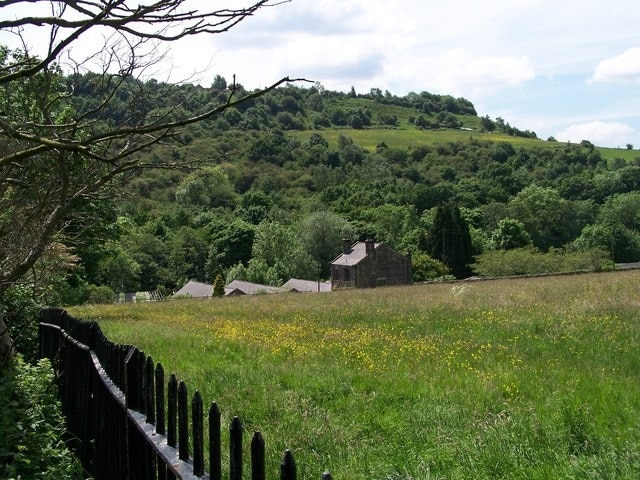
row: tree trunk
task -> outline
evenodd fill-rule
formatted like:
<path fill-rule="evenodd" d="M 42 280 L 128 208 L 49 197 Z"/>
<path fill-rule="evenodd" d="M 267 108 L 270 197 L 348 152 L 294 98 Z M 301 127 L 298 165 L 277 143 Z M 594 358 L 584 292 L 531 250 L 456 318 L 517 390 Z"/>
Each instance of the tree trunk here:
<path fill-rule="evenodd" d="M 0 368 L 8 363 L 14 352 L 13 347 L 13 342 L 9 334 L 9 331 L 4 321 L 4 319 L 0 314 Z"/>

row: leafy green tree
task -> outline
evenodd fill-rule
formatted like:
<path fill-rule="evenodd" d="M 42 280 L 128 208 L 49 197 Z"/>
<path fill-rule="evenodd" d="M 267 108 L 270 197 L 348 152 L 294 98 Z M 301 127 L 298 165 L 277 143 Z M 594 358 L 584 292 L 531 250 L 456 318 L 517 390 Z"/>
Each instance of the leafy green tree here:
<path fill-rule="evenodd" d="M 473 256 L 471 236 L 467 222 L 463 219 L 459 207 L 449 203 L 437 206 L 433 222 L 427 233 L 427 253 L 433 258 L 440 259 L 451 271 L 456 278 L 464 278 L 470 276 Z"/>
<path fill-rule="evenodd" d="M 222 76 L 218 74 L 216 74 L 212 83 L 212 84 L 211 88 L 216 91 L 223 91 L 227 89 L 227 83 L 226 79 Z"/>
<path fill-rule="evenodd" d="M 610 196 L 601 208 L 596 222 L 585 227 L 578 238 L 574 242 L 574 246 L 583 250 L 598 247 L 610 252 L 615 262 L 634 262 L 640 260 L 640 200 L 640 192 L 629 192 Z"/>
<path fill-rule="evenodd" d="M 275 129 L 267 132 L 260 133 L 251 144 L 248 151 L 248 156 L 249 160 L 256 161 L 263 160 L 270 163 L 281 166 L 286 162 L 293 160 L 292 145 L 290 139 L 286 137 L 283 131 L 279 129 Z"/>
<path fill-rule="evenodd" d="M 601 208 L 598 217 L 599 223 L 610 225 L 620 225 L 632 231 L 640 232 L 640 191 L 617 194 L 609 197 Z"/>
<path fill-rule="evenodd" d="M 227 175 L 218 165 L 211 167 L 205 167 L 188 175 L 180 184 L 176 190 L 176 201 L 180 204 L 209 208 L 222 207 L 228 207 L 232 208 L 236 202 L 237 195 L 232 184 Z"/>
<path fill-rule="evenodd" d="M 308 141 L 303 145 L 306 149 L 310 150 L 317 146 L 327 149 L 329 148 L 329 144 L 327 140 L 320 134 L 315 132 L 310 135 Z"/>
<path fill-rule="evenodd" d="M 353 238 L 354 234 L 354 228 L 349 222 L 338 215 L 328 211 L 321 210 L 309 215 L 302 220 L 300 226 L 300 233 L 307 251 L 311 256 L 319 267 L 319 278 L 329 278 L 330 274 L 330 262 L 340 253 L 342 244 L 342 239 L 347 238 Z"/>
<path fill-rule="evenodd" d="M 334 110 L 331 114 L 330 119 L 331 123 L 336 126 L 346 126 L 348 123 L 348 119 L 346 113 L 341 109 L 339 108 Z"/>
<path fill-rule="evenodd" d="M 206 266 L 209 253 L 209 238 L 206 231 L 201 229 L 195 229 L 191 227 L 180 227 L 170 232 L 166 240 L 168 252 L 168 266 L 171 272 L 175 285 L 180 285 L 191 279 L 197 280 L 201 282 L 207 282 L 208 279 L 206 271 Z"/>
<path fill-rule="evenodd" d="M 141 267 L 134 259 L 130 253 L 124 250 L 122 246 L 118 244 L 112 244 L 110 249 L 110 254 L 101 261 L 99 266 L 98 277 L 100 284 L 109 286 L 112 291 L 122 293 L 140 291 L 140 279 Z"/>
<path fill-rule="evenodd" d="M 252 250 L 255 233 L 255 226 L 238 219 L 227 224 L 218 225 L 213 227 L 214 230 L 211 235 L 209 253 L 205 269 L 206 275 L 211 278 L 234 265 L 240 263 L 247 265 L 252 255 Z"/>
<path fill-rule="evenodd" d="M 360 218 L 366 221 L 372 226 L 376 233 L 376 240 L 382 241 L 397 249 L 401 249 L 409 247 L 405 241 L 405 236 L 414 230 L 417 224 L 417 218 L 412 208 L 407 206 L 384 204 L 372 208 L 366 209 L 361 213 Z"/>
<path fill-rule="evenodd" d="M 230 282 L 234 280 L 241 280 L 259 284 L 277 286 L 283 285 L 284 281 L 279 275 L 275 267 L 270 267 L 261 259 L 251 259 L 247 267 L 239 263 L 230 269 L 227 274 L 227 280 Z"/>
<path fill-rule="evenodd" d="M 507 250 L 525 247 L 532 244 L 531 237 L 525 229 L 524 224 L 518 220 L 511 218 L 506 218 L 499 221 L 497 227 L 493 232 L 491 236 L 490 242 L 493 247 L 500 250 Z"/>
<path fill-rule="evenodd" d="M 301 238 L 291 227 L 278 222 L 266 221 L 257 226 L 252 252 L 252 262 L 261 262 L 267 268 L 273 268 L 278 278 L 283 281 L 293 278 L 316 279 L 318 267 L 312 256 L 308 253 Z"/>
<path fill-rule="evenodd" d="M 496 126 L 494 122 L 492 121 L 488 115 L 481 117 L 481 127 L 485 130 L 491 132 L 495 130 Z"/>
<path fill-rule="evenodd" d="M 593 220 L 593 207 L 590 203 L 573 202 L 563 199 L 556 189 L 540 187 L 533 185 L 522 190 L 509 202 L 508 207 L 511 217 L 520 220 L 531 237 L 534 246 L 544 251 L 552 247 L 560 247 L 574 240 L 580 233 L 583 227 Z"/>

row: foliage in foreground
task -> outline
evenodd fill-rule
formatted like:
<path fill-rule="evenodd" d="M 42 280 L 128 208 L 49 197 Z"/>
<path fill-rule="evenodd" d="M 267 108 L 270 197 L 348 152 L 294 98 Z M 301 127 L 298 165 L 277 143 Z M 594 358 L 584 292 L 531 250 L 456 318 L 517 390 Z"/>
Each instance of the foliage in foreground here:
<path fill-rule="evenodd" d="M 0 404 L 2 408 L 0 421 L 0 478 L 42 480 L 83 479 L 82 470 L 78 461 L 66 446 L 62 438 L 65 430 L 50 362 L 44 358 L 34 365 L 25 362 L 19 354 L 10 365 L 0 370 Z"/>
<path fill-rule="evenodd" d="M 247 431 L 261 430 L 267 442 L 269 476 L 274 479 L 282 450 L 292 448 L 299 466 L 299 479 L 315 479 L 327 467 L 337 479 L 545 479 L 596 478 L 631 479 L 640 477 L 639 395 L 640 335 L 637 314 L 639 272 L 614 272 L 576 276 L 428 285 L 310 295 L 290 294 L 73 309 L 74 314 L 100 320 L 102 329 L 115 341 L 135 344 L 203 395 L 205 401 L 217 401 L 227 424 L 233 415 L 240 415 Z"/>

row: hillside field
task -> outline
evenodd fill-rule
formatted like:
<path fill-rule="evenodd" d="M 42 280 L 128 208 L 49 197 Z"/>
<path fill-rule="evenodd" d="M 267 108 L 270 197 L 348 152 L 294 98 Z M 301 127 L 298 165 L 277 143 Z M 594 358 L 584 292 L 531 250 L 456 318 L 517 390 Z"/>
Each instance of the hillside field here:
<path fill-rule="evenodd" d="M 248 453 L 251 432 L 261 430 L 267 445 L 268 478 L 278 478 L 279 458 L 286 447 L 294 451 L 300 479 L 317 479 L 327 469 L 335 479 L 566 479 L 575 478 L 640 479 L 640 287 L 640 270 L 569 276 L 436 284 L 312 294 L 285 294 L 125 305 L 76 307 L 70 310 L 74 316 L 97 320 L 109 338 L 120 343 L 133 343 L 187 383 L 190 395 L 198 388 L 206 403 L 218 401 L 226 425 L 235 414 L 240 416 L 247 432 L 245 447 Z"/>

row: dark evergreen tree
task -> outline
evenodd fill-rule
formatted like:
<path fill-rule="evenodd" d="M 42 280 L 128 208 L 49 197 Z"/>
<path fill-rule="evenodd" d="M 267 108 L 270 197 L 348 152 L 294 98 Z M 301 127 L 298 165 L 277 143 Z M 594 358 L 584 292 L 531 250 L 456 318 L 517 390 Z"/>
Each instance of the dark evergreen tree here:
<path fill-rule="evenodd" d="M 439 259 L 448 267 L 456 278 L 467 278 L 471 273 L 470 265 L 473 261 L 471 236 L 467 222 L 462 218 L 459 207 L 450 203 L 446 203 L 437 207 L 434 221 L 428 231 L 427 236 L 427 251 L 432 258 Z"/>
<path fill-rule="evenodd" d="M 224 280 L 221 274 L 218 274 L 215 278 L 213 284 L 213 289 L 212 293 L 213 297 L 220 297 L 224 296 L 224 286 L 225 288 Z"/>

